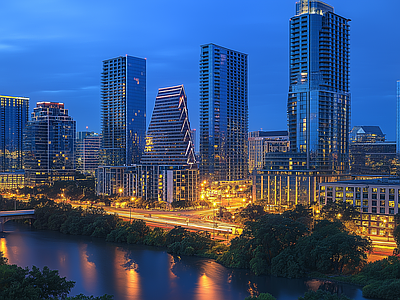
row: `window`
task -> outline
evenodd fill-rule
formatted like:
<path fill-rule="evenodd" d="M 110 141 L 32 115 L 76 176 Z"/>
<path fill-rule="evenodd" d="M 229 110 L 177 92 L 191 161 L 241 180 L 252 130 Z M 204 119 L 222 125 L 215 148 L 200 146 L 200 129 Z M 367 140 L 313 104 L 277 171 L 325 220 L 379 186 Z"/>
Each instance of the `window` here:
<path fill-rule="evenodd" d="M 372 202 L 372 206 L 377 206 L 377 201 L 373 200 Z"/>
<path fill-rule="evenodd" d="M 380 213 L 383 214 L 385 214 L 385 208 L 383 207 L 380 208 Z"/>
<path fill-rule="evenodd" d="M 377 213 L 377 208 L 376 207 L 372 207 L 372 213 Z"/>
<path fill-rule="evenodd" d="M 390 207 L 392 208 L 389 208 L 389 214 L 394 214 L 394 208 Z"/>
<path fill-rule="evenodd" d="M 377 199 L 377 194 L 372 194 L 372 199 Z"/>
<path fill-rule="evenodd" d="M 380 199 L 384 199 L 383 200 L 385 199 L 385 194 L 380 194 Z"/>

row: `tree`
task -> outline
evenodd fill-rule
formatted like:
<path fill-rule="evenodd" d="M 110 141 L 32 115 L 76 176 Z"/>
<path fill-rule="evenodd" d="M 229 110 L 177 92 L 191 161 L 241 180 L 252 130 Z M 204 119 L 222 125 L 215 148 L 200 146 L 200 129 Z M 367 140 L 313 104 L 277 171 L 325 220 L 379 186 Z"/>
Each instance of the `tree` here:
<path fill-rule="evenodd" d="M 308 232 L 306 226 L 303 224 L 280 215 L 270 215 L 268 214 L 261 217 L 254 222 L 247 222 L 242 234 L 239 237 L 232 240 L 228 251 L 218 260 L 225 265 L 230 267 L 245 268 L 249 268 L 257 275 L 270 273 L 270 269 L 273 258 L 280 254 L 286 248 L 295 245 L 298 239 Z"/>
<path fill-rule="evenodd" d="M 250 204 L 240 210 L 239 212 L 235 214 L 235 220 L 240 223 L 243 224 L 250 221 L 255 221 L 260 217 L 266 214 L 266 213 L 263 206 L 255 204 Z"/>
<path fill-rule="evenodd" d="M 270 294 L 268 293 L 261 293 L 257 296 L 250 296 L 245 298 L 245 300 L 275 300 L 277 299 Z"/>

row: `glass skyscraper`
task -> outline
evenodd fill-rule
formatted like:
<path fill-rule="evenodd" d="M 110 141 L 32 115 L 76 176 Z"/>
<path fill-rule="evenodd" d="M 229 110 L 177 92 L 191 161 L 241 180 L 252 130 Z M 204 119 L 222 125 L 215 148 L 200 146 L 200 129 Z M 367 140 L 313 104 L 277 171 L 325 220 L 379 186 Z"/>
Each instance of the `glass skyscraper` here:
<path fill-rule="evenodd" d="M 195 158 L 194 147 L 192 139 L 187 106 L 187 97 L 183 85 L 164 88 L 160 88 L 157 95 L 154 109 L 146 137 L 146 146 L 144 155 L 142 159 L 142 164 L 181 166 L 192 167 L 195 163 Z"/>
<path fill-rule="evenodd" d="M 22 162 L 23 138 L 23 131 L 28 120 L 29 102 L 29 98 L 21 97 L 4 96 L 0 95 L 0 172 L 13 172 L 17 170 L 22 170 L 23 165 Z"/>
<path fill-rule="evenodd" d="M 324 172 L 345 173 L 349 171 L 349 141 L 348 137 L 350 122 L 349 62 L 349 20 L 334 13 L 333 7 L 320 1 L 315 0 L 300 0 L 296 5 L 296 15 L 290 19 L 290 82 L 288 98 L 288 126 L 291 152 L 303 153 L 305 157 L 305 169 L 319 170 Z"/>
<path fill-rule="evenodd" d="M 64 108 L 64 103 L 44 102 L 38 102 L 32 114 L 32 118 L 28 123 L 24 135 L 24 166 L 26 179 L 30 185 L 42 184 L 46 184 L 61 180 L 74 180 L 75 172 L 75 154 L 74 150 L 75 142 L 76 124 L 72 117 L 68 115 L 68 110 Z"/>
<path fill-rule="evenodd" d="M 75 147 L 76 166 L 76 170 L 81 172 L 85 174 L 94 174 L 99 165 L 99 153 L 101 142 L 102 137 L 97 133 L 85 131 L 83 132 L 77 132 L 76 142 Z"/>
<path fill-rule="evenodd" d="M 397 123 L 396 130 L 396 152 L 399 153 L 400 153 L 400 80 L 398 81 L 397 82 L 397 118 L 396 125 Z"/>
<path fill-rule="evenodd" d="M 146 109 L 146 60 L 126 55 L 103 61 L 103 68 L 101 84 L 101 107 L 102 131 L 101 164 L 109 166 L 118 166 L 129 165 L 139 163 L 145 146 Z"/>
<path fill-rule="evenodd" d="M 248 121 L 248 69 L 247 54 L 245 54 L 212 44 L 201 45 L 200 72 L 200 154 L 201 158 L 200 169 L 202 180 L 206 179 L 214 181 L 237 180 L 248 178 L 247 147 Z"/>

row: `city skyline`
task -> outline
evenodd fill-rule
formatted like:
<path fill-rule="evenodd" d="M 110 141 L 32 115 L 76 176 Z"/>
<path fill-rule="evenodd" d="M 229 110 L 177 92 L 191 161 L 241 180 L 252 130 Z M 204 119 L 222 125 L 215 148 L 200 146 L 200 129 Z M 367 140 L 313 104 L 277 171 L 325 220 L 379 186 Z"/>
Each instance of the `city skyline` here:
<path fill-rule="evenodd" d="M 217 26 L 228 26 L 234 30 L 222 37 L 218 30 L 214 32 L 209 25 L 199 26 L 207 5 L 195 8 L 178 0 L 171 5 L 160 2 L 149 10 L 146 3 L 135 4 L 134 11 L 138 21 L 126 21 L 122 18 L 129 10 L 115 14 L 124 24 L 109 22 L 103 26 L 103 19 L 106 15 L 113 20 L 114 6 L 110 8 L 105 1 L 80 3 L 73 1 L 52 4 L 44 2 L 33 5 L 27 1 L 1 4 L 6 17 L 3 27 L 4 34 L 0 42 L 1 62 L 7 75 L 0 86 L 3 95 L 30 97 L 30 108 L 38 101 L 52 101 L 65 103 L 76 121 L 78 131 L 84 130 L 88 125 L 90 131 L 100 132 L 100 81 L 98 75 L 101 71 L 101 61 L 120 55 L 128 54 L 133 56 L 147 58 L 147 116 L 151 115 L 158 88 L 179 83 L 185 85 L 187 96 L 194 100 L 188 105 L 191 112 L 192 128 L 199 129 L 199 87 L 198 62 L 200 58 L 200 44 L 214 43 L 249 54 L 249 131 L 260 130 L 287 130 L 286 111 L 289 76 L 288 72 L 289 30 L 288 19 L 294 15 L 293 0 L 285 0 L 278 3 L 250 3 L 245 6 L 233 1 L 224 17 L 216 18 L 224 6 L 219 2 L 209 16 L 217 19 Z M 396 124 L 396 81 L 400 79 L 399 57 L 395 52 L 397 48 L 395 20 L 400 4 L 396 1 L 385 1 L 386 5 L 374 6 L 372 1 L 364 1 L 362 6 L 342 1 L 329 1 L 336 13 L 351 18 L 351 63 L 350 90 L 352 94 L 351 127 L 357 125 L 380 125 L 389 140 L 395 140 Z M 178 7 L 181 18 L 166 23 L 167 12 Z M 129 32 L 136 32 L 134 39 L 121 38 Z M 169 38 L 172 32 L 177 32 L 186 38 Z M 117 34 L 114 26 L 127 28 Z M 370 22 L 372 9 L 377 22 Z M 16 14 L 20 16 L 18 23 L 12 18 Z M 111 40 L 105 45 L 106 38 Z"/>

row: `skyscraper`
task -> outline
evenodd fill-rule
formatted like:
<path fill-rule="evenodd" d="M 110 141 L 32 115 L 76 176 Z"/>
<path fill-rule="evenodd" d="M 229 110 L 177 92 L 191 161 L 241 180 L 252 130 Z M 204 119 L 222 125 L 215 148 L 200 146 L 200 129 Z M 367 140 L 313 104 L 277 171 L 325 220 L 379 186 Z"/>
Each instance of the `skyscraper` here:
<path fill-rule="evenodd" d="M 290 19 L 290 82 L 288 98 L 288 126 L 291 151 L 305 154 L 306 168 L 328 172 L 347 173 L 349 168 L 348 136 L 350 121 L 349 63 L 349 20 L 334 13 L 333 7 L 320 1 L 314 0 L 302 0 L 296 3 L 296 15 Z"/>
<path fill-rule="evenodd" d="M 397 118 L 396 135 L 396 152 L 399 153 L 400 153 L 400 80 L 398 81 L 397 82 Z"/>
<path fill-rule="evenodd" d="M 0 96 L 0 172 L 11 172 L 22 169 L 23 131 L 28 120 L 29 102 L 29 98 L 22 97 Z"/>
<path fill-rule="evenodd" d="M 195 156 L 187 107 L 187 97 L 183 85 L 164 88 L 160 88 L 157 95 L 154 109 L 146 137 L 146 147 L 144 155 L 142 159 L 142 164 L 181 166 L 192 167 L 195 163 Z"/>
<path fill-rule="evenodd" d="M 201 159 L 200 170 L 202 178 L 214 181 L 225 180 L 239 180 L 248 178 L 247 149 L 248 119 L 248 100 L 247 55 L 236 51 L 212 44 L 201 45 L 200 72 L 200 151 Z"/>
<path fill-rule="evenodd" d="M 101 150 L 101 161 L 102 165 L 115 166 L 129 165 L 139 163 L 145 146 L 146 108 L 146 60 L 126 55 L 103 61 L 103 68 L 101 84 L 102 143 Z"/>
<path fill-rule="evenodd" d="M 85 174 L 90 174 L 94 175 L 95 171 L 99 165 L 99 153 L 101 142 L 102 137 L 97 133 L 85 131 L 86 132 L 77 132 L 75 158 L 76 156 L 76 170 L 81 172 Z"/>
<path fill-rule="evenodd" d="M 50 183 L 61 180 L 74 180 L 75 172 L 75 166 L 74 147 L 76 127 L 75 121 L 68 114 L 68 110 L 64 108 L 64 103 L 44 102 L 38 102 L 32 114 L 32 119 L 28 122 L 24 136 L 24 166 L 26 178 L 31 185 Z"/>

